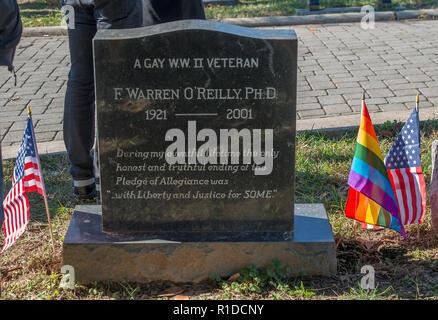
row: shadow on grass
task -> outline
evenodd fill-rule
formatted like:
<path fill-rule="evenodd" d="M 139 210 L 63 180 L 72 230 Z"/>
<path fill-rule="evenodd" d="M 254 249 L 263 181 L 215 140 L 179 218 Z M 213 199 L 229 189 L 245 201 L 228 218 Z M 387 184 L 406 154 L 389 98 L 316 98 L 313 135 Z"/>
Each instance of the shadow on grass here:
<path fill-rule="evenodd" d="M 328 141 L 337 142 L 340 140 L 356 138 L 358 133 L 359 127 L 359 121 L 356 127 L 351 127 L 339 130 L 338 128 L 323 130 L 312 130 L 299 132 L 298 135 L 302 135 L 305 137 L 317 137 Z M 404 122 L 397 121 L 388 121 L 382 124 L 374 124 L 373 126 L 376 132 L 377 138 L 386 138 L 391 136 L 395 137 L 403 127 Z M 438 128 L 438 120 L 424 120 L 422 121 L 420 120 L 420 131 L 422 133 L 427 137 L 431 134 L 436 134 L 435 132 Z M 421 119 L 421 109 L 420 111 L 420 118 Z M 371 116 L 372 119 L 372 113 Z"/>
<path fill-rule="evenodd" d="M 338 243 L 337 253 L 338 267 L 337 274 L 330 277 L 302 275 L 285 279 L 277 289 L 267 285 L 255 298 L 270 298 L 274 294 L 281 299 L 310 299 L 314 297 L 328 299 L 389 299 L 404 298 L 411 299 L 436 297 L 438 293 L 438 257 L 427 260 L 416 260 L 408 255 L 409 244 L 403 243 L 396 244 L 384 237 L 379 240 L 368 241 L 363 239 L 336 239 Z M 140 299 L 146 297 L 152 299 L 160 299 L 160 293 L 166 292 L 166 288 L 181 289 L 181 295 L 189 297 L 203 295 L 207 299 L 223 297 L 226 292 L 212 282 L 206 282 L 195 284 L 174 283 L 165 281 L 155 281 L 147 284 L 104 282 L 96 283 L 86 286 L 96 288 L 106 295 L 124 299 Z M 374 266 L 376 290 L 365 290 L 360 287 L 360 282 L 362 277 L 361 268 L 366 265 Z M 230 290 L 228 298 L 241 298 L 245 296 L 238 292 Z M 434 240 L 434 246 L 438 247 L 438 241 Z M 130 288 L 131 293 L 126 289 Z"/>
<path fill-rule="evenodd" d="M 304 156 L 300 157 L 307 159 L 313 163 L 320 163 L 324 162 L 339 163 L 345 162 L 350 164 L 353 158 L 357 135 L 358 135 L 358 128 L 338 131 L 316 131 L 301 132 L 297 134 L 297 147 L 300 152 L 304 152 Z M 379 125 L 374 126 L 377 138 L 381 147 L 383 158 L 385 155 L 385 145 L 388 150 L 390 146 L 394 142 L 404 123 L 394 121 Z M 428 120 L 424 121 L 420 121 L 420 132 L 421 136 L 423 153 L 428 153 L 430 148 L 429 141 L 425 145 L 422 140 L 438 139 L 437 130 L 438 132 L 438 120 Z M 304 149 L 300 150 L 301 145 L 308 145 L 313 149 L 317 148 L 319 152 L 308 152 Z M 328 149 L 327 146 L 340 144 L 338 143 L 344 143 L 345 149 Z"/>
<path fill-rule="evenodd" d="M 304 157 L 309 161 L 316 163 L 328 162 L 333 163 L 342 163 L 346 162 L 350 164 L 352 163 L 354 153 L 354 149 L 353 148 L 351 154 L 346 155 L 348 154 L 339 155 L 341 154 L 336 154 L 336 152 L 329 152 L 313 153 L 309 153 L 303 156 Z"/>
<path fill-rule="evenodd" d="M 46 12 L 47 10 L 47 12 L 51 10 L 56 10 L 62 7 L 60 6 L 62 5 L 56 6 L 50 6 L 41 1 L 36 1 L 38 2 L 32 2 L 20 4 L 19 5 L 20 12 L 24 10 L 34 10 Z"/>
<path fill-rule="evenodd" d="M 23 19 L 27 21 L 29 19 L 43 19 L 56 18 L 61 16 L 62 14 L 60 10 L 61 6 L 49 6 L 42 2 L 31 2 L 29 3 L 19 4 L 20 14 Z"/>
<path fill-rule="evenodd" d="M 46 10 L 48 11 L 30 11 L 20 12 L 21 17 L 26 18 L 30 18 L 47 17 L 54 17 L 61 14 L 60 12 L 56 11 L 52 11 Z"/>
<path fill-rule="evenodd" d="M 167 299 L 176 295 L 171 292 L 188 297 L 203 295 L 210 295 L 215 288 L 211 281 L 207 281 L 207 280 L 196 284 L 188 283 L 176 283 L 169 281 L 152 281 L 147 283 L 129 282 L 130 281 L 116 282 L 112 281 L 96 282 L 88 284 L 76 289 L 78 299 L 82 296 L 89 296 L 91 289 L 95 290 L 104 296 L 116 299 L 127 300 L 138 300 L 151 299 L 155 300 L 160 299 Z"/>
<path fill-rule="evenodd" d="M 338 243 L 337 252 L 338 269 L 336 275 L 332 277 L 315 277 L 305 276 L 294 279 L 294 285 L 302 281 L 305 287 L 311 288 L 319 294 L 329 298 L 355 299 L 386 298 L 435 298 L 438 294 L 438 256 L 428 259 L 416 259 L 409 255 L 409 244 L 402 241 L 396 244 L 384 239 L 369 241 L 362 239 L 347 239 L 343 240 L 337 239 Z M 372 265 L 375 270 L 375 283 L 378 289 L 368 291 L 361 289 L 359 284 L 364 274 L 361 274 L 361 268 L 366 265 Z M 433 248 L 438 248 L 438 240 L 434 239 L 432 244 Z"/>
<path fill-rule="evenodd" d="M 347 183 L 346 178 L 342 179 L 334 177 L 327 177 L 326 175 L 313 173 L 311 175 L 307 172 L 298 170 L 296 173 L 296 180 L 295 201 L 298 203 L 319 203 L 323 202 L 327 204 L 337 204 L 342 201 L 345 201 L 347 196 Z"/>
<path fill-rule="evenodd" d="M 69 173 L 69 162 L 66 154 L 61 154 L 59 155 L 41 155 L 40 160 L 43 171 L 43 176 L 45 184 L 48 203 L 52 217 L 56 217 L 57 214 L 62 214 L 64 208 L 73 208 L 75 204 L 74 200 L 72 196 L 73 188 L 72 179 Z M 31 221 L 46 223 L 47 219 L 44 200 L 42 196 L 36 192 L 27 193 L 30 206 L 30 215 Z M 15 161 L 5 161 L 4 171 L 5 181 L 5 195 L 11 187 L 11 180 L 14 168 Z"/>

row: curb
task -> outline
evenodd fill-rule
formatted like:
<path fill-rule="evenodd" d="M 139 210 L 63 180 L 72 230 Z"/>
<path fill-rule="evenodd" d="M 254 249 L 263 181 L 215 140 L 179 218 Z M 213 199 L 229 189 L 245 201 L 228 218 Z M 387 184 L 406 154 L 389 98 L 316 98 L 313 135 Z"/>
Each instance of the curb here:
<path fill-rule="evenodd" d="M 348 23 L 355 22 L 361 22 L 365 14 L 353 12 L 355 13 L 322 14 L 315 15 L 293 16 L 258 17 L 254 18 L 230 18 L 221 20 L 221 22 L 247 27 L 259 27 L 280 26 L 303 25 L 326 24 Z M 438 19 L 438 9 L 428 9 L 426 10 L 416 10 L 394 11 L 375 12 L 375 21 L 393 21 L 411 19 Z"/>
<path fill-rule="evenodd" d="M 349 115 L 320 118 L 305 119 L 297 120 L 297 124 L 296 128 L 297 132 L 316 131 L 321 131 L 340 132 L 355 128 L 359 128 L 361 114 L 359 113 Z M 370 115 L 373 125 L 383 124 L 387 121 L 391 122 L 395 120 L 404 123 L 409 117 L 413 110 L 405 110 L 403 111 L 371 112 Z M 434 120 L 438 119 L 438 110 L 434 107 L 429 107 L 427 108 L 420 108 L 419 113 L 420 117 L 420 121 Z M 342 127 L 340 127 L 340 123 L 342 123 Z"/>
<path fill-rule="evenodd" d="M 325 24 L 360 22 L 365 15 L 362 13 L 352 12 L 354 13 L 344 13 L 322 14 L 295 16 L 279 16 L 267 17 L 245 18 L 231 18 L 220 20 L 220 22 L 247 27 L 268 27 L 281 26 L 302 25 Z M 375 12 L 375 21 L 391 21 L 411 19 L 438 19 L 438 9 L 426 9 L 424 10 L 385 11 L 381 12 Z M 54 26 L 52 27 L 39 27 L 23 28 L 23 37 L 67 36 L 67 26 Z"/>
<path fill-rule="evenodd" d="M 341 14 L 324 14 L 300 16 L 283 16 L 267 17 L 245 18 L 231 18 L 222 20 L 221 22 L 236 25 L 247 27 L 261 27 L 280 26 L 303 25 L 330 24 L 360 22 L 364 16 L 362 13 L 343 13 Z M 375 12 L 375 21 L 388 21 L 395 20 L 395 16 L 393 12 Z"/>
<path fill-rule="evenodd" d="M 35 27 L 23 28 L 23 31 L 22 36 L 25 37 L 38 37 L 59 36 L 67 36 L 68 34 L 67 30 L 67 26 L 53 26 L 49 27 Z"/>
<path fill-rule="evenodd" d="M 38 142 L 38 151 L 39 155 L 65 153 L 66 151 L 64 141 L 50 141 L 48 142 Z M 18 151 L 20 147 L 20 143 L 16 145 L 8 146 L 2 146 L 2 154 L 3 160 L 15 160 L 17 157 Z"/>

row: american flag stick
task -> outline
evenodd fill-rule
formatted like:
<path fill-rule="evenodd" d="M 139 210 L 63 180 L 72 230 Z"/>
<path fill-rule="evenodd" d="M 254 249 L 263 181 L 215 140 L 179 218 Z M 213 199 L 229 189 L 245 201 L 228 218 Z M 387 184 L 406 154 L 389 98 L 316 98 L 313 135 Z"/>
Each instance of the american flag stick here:
<path fill-rule="evenodd" d="M 418 113 L 419 109 L 419 94 L 417 94 L 416 99 L 416 110 Z"/>
<path fill-rule="evenodd" d="M 36 157 L 38 165 L 38 169 L 39 167 L 41 171 L 41 181 L 43 192 L 44 201 L 46 210 L 46 213 L 48 221 L 50 233 L 52 248 L 53 253 L 55 254 L 55 249 L 53 235 L 51 222 L 47 199 L 46 191 L 44 183 L 44 179 L 42 173 L 42 168 L 40 162 L 39 155 L 36 142 L 35 140 L 35 136 L 33 133 L 34 144 L 36 152 Z M 33 129 L 33 123 L 32 119 L 30 106 L 28 105 L 27 107 L 28 115 L 30 119 L 32 127 L 32 131 Z"/>

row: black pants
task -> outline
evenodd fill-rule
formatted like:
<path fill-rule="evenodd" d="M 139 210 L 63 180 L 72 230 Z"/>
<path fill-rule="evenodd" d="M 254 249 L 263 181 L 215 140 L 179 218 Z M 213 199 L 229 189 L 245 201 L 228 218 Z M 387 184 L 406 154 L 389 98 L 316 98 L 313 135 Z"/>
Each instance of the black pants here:
<path fill-rule="evenodd" d="M 95 105 L 93 56 L 92 49 L 92 40 L 97 30 L 111 28 L 118 29 L 139 27 L 166 22 L 185 19 L 205 19 L 202 0 L 97 0 L 93 1 L 65 0 L 63 4 L 71 4 L 74 8 L 75 27 L 68 30 L 71 62 L 71 68 L 68 79 L 64 111 L 64 139 L 71 166 L 70 171 L 75 182 L 75 186 L 85 186 L 94 182 L 93 159 L 91 152 L 94 142 Z"/>

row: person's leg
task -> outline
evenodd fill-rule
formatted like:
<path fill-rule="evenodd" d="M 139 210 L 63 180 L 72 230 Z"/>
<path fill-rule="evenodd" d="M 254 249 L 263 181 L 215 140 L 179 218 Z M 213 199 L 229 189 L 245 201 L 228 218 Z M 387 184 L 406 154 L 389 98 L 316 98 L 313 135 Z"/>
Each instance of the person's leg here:
<path fill-rule="evenodd" d="M 87 7 L 79 6 L 75 8 L 75 28 L 68 29 L 70 51 L 71 69 L 69 74 L 65 99 L 64 116 L 64 139 L 68 155 L 71 163 L 71 167 L 70 171 L 74 180 L 74 195 L 80 198 L 93 198 L 95 195 L 95 189 L 93 167 L 93 159 L 91 154 L 91 150 L 94 142 L 94 78 L 92 44 L 92 40 L 96 32 L 96 22 L 94 19 L 93 7 Z"/>
<path fill-rule="evenodd" d="M 205 14 L 202 0 L 147 0 L 151 3 L 155 17 L 158 17 L 158 23 L 162 23 L 180 20 L 191 19 L 205 19 Z"/>
<path fill-rule="evenodd" d="M 115 29 L 134 28 L 172 21 L 187 19 L 205 19 L 205 14 L 202 0 L 121 0 L 117 1 L 109 0 L 95 0 L 96 15 L 97 25 L 98 29 Z"/>
<path fill-rule="evenodd" d="M 190 0 L 190 2 L 185 2 L 172 0 L 172 1 L 160 0 L 156 1 L 152 0 L 122 0 L 118 1 L 110 0 L 95 0 L 94 11 L 94 19 L 88 18 L 90 21 L 84 24 L 84 31 L 87 24 L 92 25 L 96 21 L 97 29 L 116 29 L 135 28 L 170 21 L 185 19 L 205 19 L 202 0 Z M 83 173 L 92 171 L 88 168 L 92 167 L 92 158 L 87 152 L 87 157 L 83 158 L 83 162 L 77 161 L 75 165 L 72 169 L 72 174 L 77 184 L 77 178 L 82 184 L 93 181 L 94 178 L 83 178 Z M 92 54 L 92 38 L 96 31 L 95 28 L 93 34 L 87 43 L 91 48 L 85 52 L 91 55 L 85 60 L 90 62 L 86 69 L 93 69 Z M 81 147 L 84 150 L 90 150 L 93 140 L 88 137 L 79 141 L 88 141 L 90 143 Z M 79 123 L 82 121 L 94 121 L 94 119 L 83 117 L 74 123 Z M 164 2 L 161 6 L 157 7 L 160 1 Z M 93 87 L 93 81 L 91 81 L 89 86 Z M 93 97 L 89 102 L 94 101 L 94 90 Z M 94 105 L 90 107 L 94 112 Z M 80 124 L 79 128 L 84 128 Z M 91 71 L 90 76 L 94 75 Z M 69 153 L 70 157 L 74 156 Z M 88 130 L 84 134 L 88 134 Z"/>
<path fill-rule="evenodd" d="M 142 16 L 144 15 L 143 8 L 143 3 L 148 1 L 138 0 L 122 0 L 118 1 L 108 0 L 95 0 L 95 17 L 97 21 L 97 29 L 117 29 L 136 28 L 151 24 L 149 18 Z"/>

